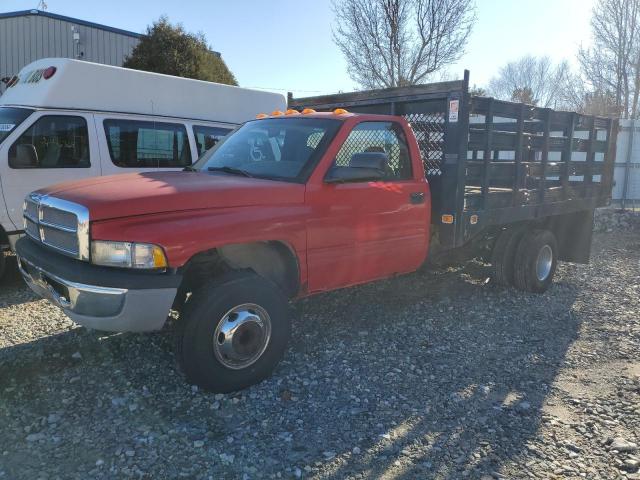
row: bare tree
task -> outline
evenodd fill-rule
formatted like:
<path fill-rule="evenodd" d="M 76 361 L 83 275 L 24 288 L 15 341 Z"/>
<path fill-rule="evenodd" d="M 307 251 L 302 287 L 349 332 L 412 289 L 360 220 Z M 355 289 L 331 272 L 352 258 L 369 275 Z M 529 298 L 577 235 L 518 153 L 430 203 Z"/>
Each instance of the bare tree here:
<path fill-rule="evenodd" d="M 560 97 L 560 103 L 565 109 L 591 115 L 605 116 L 610 117 L 619 117 L 619 111 L 615 101 L 615 94 L 610 91 L 596 90 L 586 82 L 583 75 L 571 73 L 568 77 L 566 83 L 566 87 L 562 89 Z"/>
<path fill-rule="evenodd" d="M 538 101 L 534 96 L 532 89 L 526 86 L 524 87 L 518 87 L 513 91 L 511 96 L 511 100 L 515 102 L 524 103 L 532 105 L 537 105 Z"/>
<path fill-rule="evenodd" d="M 618 113 L 614 95 L 609 92 L 596 91 L 592 92 L 588 92 L 584 95 L 582 106 L 578 109 L 581 113 L 593 115 L 613 117 L 617 117 Z"/>
<path fill-rule="evenodd" d="M 640 0 L 599 0 L 594 8 L 591 22 L 593 42 L 591 48 L 581 48 L 578 57 L 583 73 L 590 86 L 589 94 L 601 99 L 614 99 L 615 107 L 619 116 L 636 118 L 638 114 L 638 97 L 640 90 Z"/>
<path fill-rule="evenodd" d="M 347 59 L 349 76 L 364 88 L 395 87 L 422 83 L 433 73 L 461 58 L 475 20 L 475 8 L 472 0 L 334 0 L 333 7 L 337 25 L 333 32 L 334 41 Z"/>
<path fill-rule="evenodd" d="M 565 108 L 566 91 L 570 75 L 570 69 L 567 61 L 563 61 L 556 65 L 547 57 L 535 57 L 529 55 L 508 63 L 501 68 L 498 75 L 489 82 L 488 90 L 490 95 L 501 99 L 534 104 L 542 107 Z"/>
<path fill-rule="evenodd" d="M 486 97 L 487 93 L 486 89 L 481 87 L 474 84 L 469 90 L 469 94 L 472 96 L 479 96 Z"/>

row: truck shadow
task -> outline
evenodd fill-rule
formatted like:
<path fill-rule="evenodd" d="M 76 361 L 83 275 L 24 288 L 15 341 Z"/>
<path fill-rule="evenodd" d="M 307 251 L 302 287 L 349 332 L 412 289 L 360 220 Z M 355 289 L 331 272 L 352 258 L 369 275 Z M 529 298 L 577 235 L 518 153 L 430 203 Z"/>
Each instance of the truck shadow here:
<path fill-rule="evenodd" d="M 507 462 L 516 461 L 540 427 L 545 399 L 572 343 L 576 340 L 582 319 L 571 310 L 579 290 L 561 281 L 541 297 L 491 285 L 486 278 L 486 269 L 477 263 L 463 268 L 419 273 L 409 276 L 308 299 L 299 306 L 302 319 L 297 325 L 299 343 L 293 347 L 300 352 L 312 350 L 321 357 L 335 355 L 333 375 L 344 377 L 344 382 L 328 391 L 327 411 L 317 414 L 326 421 L 334 410 L 334 418 L 324 431 L 330 436 L 316 436 L 312 428 L 307 434 L 309 444 L 327 445 L 344 443 L 346 437 L 353 448 L 336 452 L 336 457 L 324 463 L 325 478 L 434 478 L 443 479 L 476 478 L 496 472 Z M 330 346 L 342 343 L 356 353 L 347 356 Z M 370 398 L 367 404 L 352 401 L 354 397 Z M 374 399 L 366 391 L 376 392 Z M 335 405 L 351 405 L 341 409 Z"/>
<path fill-rule="evenodd" d="M 0 279 L 0 308 L 12 305 L 19 305 L 26 302 L 38 299 L 27 287 L 18 269 L 16 255 L 6 255 L 6 263 L 4 275 Z"/>
<path fill-rule="evenodd" d="M 456 268 L 415 274 L 309 298 L 293 304 L 296 317 L 290 351 L 271 379 L 246 391 L 224 396 L 220 414 L 209 409 L 214 396 L 193 390 L 175 370 L 170 333 L 106 335 L 77 328 L 22 345 L 0 348 L 0 410 L 23 412 L 24 399 L 29 398 L 29 414 L 45 416 L 53 410 L 74 421 L 74 430 L 101 444 L 114 432 L 97 430 L 92 420 L 98 415 L 135 430 L 147 425 L 160 432 L 184 431 L 187 439 L 207 435 L 210 441 L 224 447 L 225 438 L 237 432 L 238 419 L 257 435 L 242 437 L 246 450 L 264 458 L 274 456 L 272 442 L 284 429 L 293 432 L 293 441 L 277 447 L 286 451 L 288 465 L 322 465 L 324 479 L 360 476 L 367 478 L 479 478 L 480 474 L 499 470 L 504 462 L 515 459 L 540 427 L 542 405 L 568 349 L 576 338 L 581 319 L 571 311 L 577 288 L 562 281 L 541 298 L 487 284 L 485 267 L 477 263 Z M 31 461 L 19 445 L 0 445 L 20 470 Z M 89 448 L 75 462 L 94 462 L 103 452 Z M 18 415 L 7 417 L 9 431 L 20 430 Z M 275 417 L 288 419 L 282 424 L 264 424 Z M 118 405 L 136 401 L 136 412 Z M 277 473 L 282 466 L 272 465 L 265 473 Z M 123 441 L 114 435 L 113 444 L 121 445 Z"/>

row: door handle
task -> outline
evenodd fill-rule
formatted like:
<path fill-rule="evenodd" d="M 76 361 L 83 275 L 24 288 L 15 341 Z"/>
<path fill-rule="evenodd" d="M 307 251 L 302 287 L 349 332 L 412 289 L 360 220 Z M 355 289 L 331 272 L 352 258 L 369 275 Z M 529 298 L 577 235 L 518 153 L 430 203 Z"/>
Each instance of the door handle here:
<path fill-rule="evenodd" d="M 410 194 L 410 203 L 413 204 L 420 204 L 424 203 L 425 199 L 425 194 L 422 192 L 414 192 Z"/>

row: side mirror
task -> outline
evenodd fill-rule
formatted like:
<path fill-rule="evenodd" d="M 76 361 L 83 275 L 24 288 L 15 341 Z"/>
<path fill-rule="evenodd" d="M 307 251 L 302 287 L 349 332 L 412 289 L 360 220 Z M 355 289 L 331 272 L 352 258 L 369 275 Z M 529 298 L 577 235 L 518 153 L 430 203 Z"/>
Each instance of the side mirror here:
<path fill-rule="evenodd" d="M 388 155 L 383 152 L 363 152 L 352 155 L 348 166 L 333 166 L 329 171 L 325 179 L 326 183 L 336 183 L 381 180 L 385 178 L 385 167 L 388 163 Z"/>
<path fill-rule="evenodd" d="M 19 144 L 16 148 L 16 155 L 14 160 L 11 165 L 18 168 L 25 168 L 36 167 L 38 164 L 38 156 L 37 151 L 35 146 L 31 144 Z"/>

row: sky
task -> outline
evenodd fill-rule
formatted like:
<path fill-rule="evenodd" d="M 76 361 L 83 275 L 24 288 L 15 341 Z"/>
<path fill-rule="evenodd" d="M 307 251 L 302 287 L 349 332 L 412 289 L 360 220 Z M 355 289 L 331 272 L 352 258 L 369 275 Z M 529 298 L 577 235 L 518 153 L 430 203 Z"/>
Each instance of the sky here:
<path fill-rule="evenodd" d="M 358 86 L 348 77 L 346 62 L 332 40 L 333 11 L 329 0 L 45 0 L 50 12 L 142 33 L 150 23 L 164 14 L 174 23 L 182 23 L 186 30 L 204 33 L 213 49 L 220 52 L 241 86 L 285 92 L 292 91 L 296 97 L 355 90 Z M 476 0 L 477 21 L 464 55 L 455 65 L 446 68 L 450 78 L 462 78 L 464 69 L 470 69 L 472 85 L 485 86 L 503 64 L 528 54 L 538 56 L 547 55 L 556 61 L 567 59 L 575 65 L 575 56 L 580 45 L 589 45 L 591 11 L 596 0 Z M 38 0 L 0 0 L 0 12 L 37 8 Z"/>

